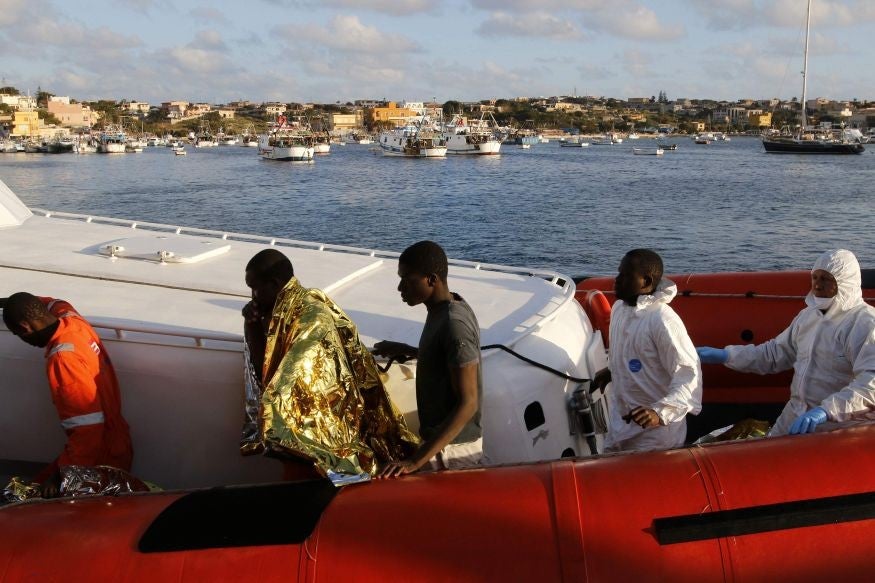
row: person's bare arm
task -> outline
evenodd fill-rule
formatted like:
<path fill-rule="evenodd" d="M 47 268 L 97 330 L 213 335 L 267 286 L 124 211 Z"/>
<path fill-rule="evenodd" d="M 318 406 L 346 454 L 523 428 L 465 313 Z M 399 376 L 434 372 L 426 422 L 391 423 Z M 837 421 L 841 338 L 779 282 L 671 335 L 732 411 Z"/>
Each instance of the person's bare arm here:
<path fill-rule="evenodd" d="M 392 358 L 400 362 L 404 362 L 407 360 L 418 357 L 418 348 L 404 343 L 393 341 L 383 340 L 375 344 L 372 351 L 374 355 L 388 358 Z"/>
<path fill-rule="evenodd" d="M 476 413 L 478 409 L 478 363 L 473 363 L 463 367 L 450 367 L 450 374 L 451 385 L 458 398 L 458 403 L 444 423 L 439 429 L 435 436 L 423 443 L 414 455 L 402 461 L 388 464 L 380 474 L 381 478 L 395 477 L 414 472 L 423 466 L 442 449 L 448 445 L 461 431 Z"/>

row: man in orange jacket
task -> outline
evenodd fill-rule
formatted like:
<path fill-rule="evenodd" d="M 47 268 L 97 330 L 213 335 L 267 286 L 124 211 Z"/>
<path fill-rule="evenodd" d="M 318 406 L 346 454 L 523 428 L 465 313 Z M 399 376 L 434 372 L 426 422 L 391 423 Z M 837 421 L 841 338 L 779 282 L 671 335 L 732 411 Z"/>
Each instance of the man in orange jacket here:
<path fill-rule="evenodd" d="M 111 361 L 100 339 L 91 326 L 66 301 L 37 297 L 25 292 L 12 294 L 4 303 L 3 318 L 8 329 L 28 344 L 45 348 L 46 372 L 54 403 L 67 436 L 67 442 L 61 455 L 34 479 L 42 484 L 43 495 L 47 497 L 57 495 L 60 484 L 60 468 L 69 465 L 95 466 L 106 465 L 130 471 L 133 454 L 128 424 L 122 416 L 119 387 Z"/>

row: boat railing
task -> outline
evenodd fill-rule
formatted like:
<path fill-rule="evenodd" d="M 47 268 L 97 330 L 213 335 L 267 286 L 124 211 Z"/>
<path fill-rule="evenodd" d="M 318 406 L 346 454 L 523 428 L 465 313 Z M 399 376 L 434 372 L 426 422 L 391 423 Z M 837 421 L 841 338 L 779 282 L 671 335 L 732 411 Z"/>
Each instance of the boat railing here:
<path fill-rule="evenodd" d="M 379 258 L 396 259 L 401 255 L 396 252 L 290 239 L 192 227 L 186 227 L 150 222 L 48 210 L 39 208 L 30 208 L 31 212 L 39 216 L 90 223 L 125 227 L 135 229 L 165 233 L 169 232 L 178 235 L 188 235 L 214 237 L 223 240 L 266 244 L 270 246 L 285 247 L 322 251 L 335 252 Z M 560 288 L 566 298 L 573 297 L 575 289 L 574 282 L 571 278 L 548 269 L 536 269 L 499 265 L 481 262 L 455 259 L 447 260 L 451 266 L 465 267 L 479 270 L 540 278 Z"/>
<path fill-rule="evenodd" d="M 105 331 L 110 334 L 101 334 L 102 339 L 106 339 L 164 346 L 199 348 L 237 352 L 242 351 L 243 335 L 209 331 L 194 331 L 166 326 L 142 324 L 120 323 L 107 319 L 89 317 L 88 321 L 97 331 Z"/>

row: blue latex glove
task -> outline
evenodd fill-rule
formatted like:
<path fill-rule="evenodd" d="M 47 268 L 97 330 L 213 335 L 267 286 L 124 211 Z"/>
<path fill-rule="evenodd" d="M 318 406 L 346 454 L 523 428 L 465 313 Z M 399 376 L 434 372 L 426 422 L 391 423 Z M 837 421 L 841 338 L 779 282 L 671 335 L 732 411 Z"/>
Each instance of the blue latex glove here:
<path fill-rule="evenodd" d="M 700 359 L 703 364 L 724 364 L 728 359 L 728 353 L 725 349 L 721 349 L 709 347 L 698 347 L 696 350 Z"/>
<path fill-rule="evenodd" d="M 798 434 L 811 433 L 815 431 L 816 426 L 827 421 L 828 417 L 827 412 L 821 407 L 815 407 L 797 418 L 790 427 L 789 434 L 793 435 Z"/>

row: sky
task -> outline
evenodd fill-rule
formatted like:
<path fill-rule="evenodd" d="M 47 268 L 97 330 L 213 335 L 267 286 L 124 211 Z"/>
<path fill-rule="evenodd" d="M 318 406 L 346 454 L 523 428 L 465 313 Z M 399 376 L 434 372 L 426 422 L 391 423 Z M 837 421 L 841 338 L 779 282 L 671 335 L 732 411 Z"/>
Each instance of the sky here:
<path fill-rule="evenodd" d="M 0 84 L 35 93 L 37 88 L 82 100 L 107 99 L 159 102 L 181 100 L 220 103 L 234 100 L 335 103 L 362 99 L 466 101 L 522 96 L 591 95 L 620 98 L 649 97 L 665 91 L 668 98 L 756 99 L 801 96 L 806 0 L 111 0 L 0 0 Z M 875 99 L 870 67 L 875 53 L 875 0 L 813 0 L 807 97 Z"/>

